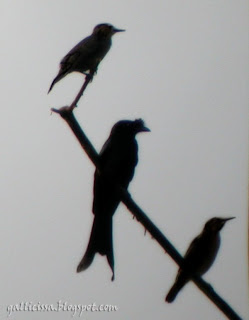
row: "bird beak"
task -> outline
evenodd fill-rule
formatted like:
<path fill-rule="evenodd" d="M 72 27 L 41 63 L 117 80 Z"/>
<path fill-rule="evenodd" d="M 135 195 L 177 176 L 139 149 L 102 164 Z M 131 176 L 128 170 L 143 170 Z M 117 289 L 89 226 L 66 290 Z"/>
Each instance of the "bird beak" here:
<path fill-rule="evenodd" d="M 114 33 L 121 32 L 125 32 L 127 30 L 114 28 L 113 31 Z"/>
<path fill-rule="evenodd" d="M 231 217 L 230 218 L 226 218 L 222 219 L 225 221 L 223 222 L 226 222 L 230 220 L 235 219 L 235 217 Z"/>
<path fill-rule="evenodd" d="M 134 129 L 136 133 L 143 132 L 150 132 L 150 129 L 146 127 L 143 120 L 141 119 L 136 119 L 133 123 Z"/>
<path fill-rule="evenodd" d="M 236 217 L 231 217 L 227 218 L 220 218 L 220 220 L 216 227 L 216 230 L 219 231 L 223 228 L 227 221 L 234 219 Z"/>
<path fill-rule="evenodd" d="M 222 228 L 226 222 L 235 218 L 236 217 L 231 217 L 227 218 L 223 218 L 222 221 Z"/>
<path fill-rule="evenodd" d="M 142 132 L 150 132 L 152 131 L 148 128 L 144 126 L 142 128 L 141 127 L 139 131 Z"/>

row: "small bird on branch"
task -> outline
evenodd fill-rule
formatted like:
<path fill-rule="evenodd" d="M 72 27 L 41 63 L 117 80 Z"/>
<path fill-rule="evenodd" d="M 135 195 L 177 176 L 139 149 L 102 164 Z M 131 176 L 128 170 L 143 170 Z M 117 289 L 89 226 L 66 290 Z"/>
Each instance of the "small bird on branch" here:
<path fill-rule="evenodd" d="M 91 77 L 91 79 L 96 72 L 99 64 L 110 49 L 112 43 L 111 39 L 114 34 L 118 32 L 122 32 L 126 30 L 116 28 L 110 24 L 103 23 L 95 26 L 91 35 L 85 38 L 81 41 L 73 48 L 69 52 L 60 62 L 60 69 L 58 74 L 53 81 L 48 91 L 48 93 L 51 91 L 54 85 L 68 74 L 72 72 L 76 71 Z M 85 72 L 89 71 L 89 73 Z"/>
<path fill-rule="evenodd" d="M 185 269 L 179 268 L 179 269 L 175 282 L 164 300 L 170 303 L 174 301 L 178 293 L 191 278 L 191 274 L 195 274 L 201 276 L 208 271 L 208 270 L 212 265 L 216 257 L 220 244 L 220 231 L 228 220 L 234 219 L 234 217 L 228 218 L 219 218 L 215 217 L 207 221 L 202 232 L 191 243 L 184 257 L 183 268 Z"/>
<path fill-rule="evenodd" d="M 108 139 L 103 146 L 99 156 L 99 170 L 96 169 L 94 177 L 94 186 L 93 190 L 94 196 L 92 211 L 94 215 L 94 219 L 91 233 L 88 245 L 85 253 L 77 268 L 77 272 L 81 272 L 90 266 L 96 253 L 107 256 L 106 257 L 113 274 L 112 279 L 114 281 L 114 259 L 113 250 L 112 227 L 112 217 L 116 210 L 121 200 L 116 186 L 126 189 L 134 175 L 135 168 L 138 162 L 138 145 L 135 138 L 137 133 L 150 131 L 144 124 L 143 120 L 138 119 L 133 121 L 125 120 L 121 120 L 114 125 Z"/>

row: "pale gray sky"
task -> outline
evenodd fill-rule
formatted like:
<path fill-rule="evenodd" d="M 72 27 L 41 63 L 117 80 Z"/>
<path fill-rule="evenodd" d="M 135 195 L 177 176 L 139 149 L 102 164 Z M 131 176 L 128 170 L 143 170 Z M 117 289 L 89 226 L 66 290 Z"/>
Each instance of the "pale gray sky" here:
<path fill-rule="evenodd" d="M 1 50 L 1 115 L 0 120 L 1 168 L 0 172 L 1 204 L 0 242 L 1 262 L 1 300 L 0 319 L 7 318 L 6 306 L 26 302 L 56 304 L 60 300 L 69 304 L 111 304 L 119 306 L 117 312 L 87 313 L 82 315 L 81 319 L 188 319 L 217 320 L 225 318 L 192 283 L 186 286 L 173 304 L 166 304 L 163 299 L 173 282 L 177 269 L 174 263 L 132 217 L 122 204 L 117 211 L 114 220 L 114 246 L 116 266 L 116 280 L 111 283 L 111 273 L 104 257 L 97 256 L 92 266 L 80 275 L 75 270 L 86 247 L 92 222 L 92 186 L 94 169 L 65 123 L 56 115 L 50 115 L 50 107 L 58 107 L 71 103 L 82 83 L 82 75 L 74 73 L 59 82 L 47 97 L 47 91 L 58 70 L 59 61 L 78 41 L 90 34 L 94 26 L 101 22 L 108 22 L 127 31 L 114 36 L 112 48 L 100 66 L 97 76 L 89 86 L 75 114 L 98 151 L 106 140 L 113 124 L 120 119 L 143 118 L 152 133 L 138 135 L 140 160 L 130 190 L 137 202 L 183 254 L 190 242 L 200 231 L 204 223 L 212 216 L 237 216 L 222 231 L 222 245 L 215 264 L 204 277 L 244 319 L 248 319 L 247 235 L 248 84 L 248 2 L 244 0 L 168 1 L 116 1 L 112 0 L 78 1 L 51 0 L 35 1 L 2 0 L 0 4 Z M 15 312 L 10 320 L 71 319 L 71 312 Z"/>

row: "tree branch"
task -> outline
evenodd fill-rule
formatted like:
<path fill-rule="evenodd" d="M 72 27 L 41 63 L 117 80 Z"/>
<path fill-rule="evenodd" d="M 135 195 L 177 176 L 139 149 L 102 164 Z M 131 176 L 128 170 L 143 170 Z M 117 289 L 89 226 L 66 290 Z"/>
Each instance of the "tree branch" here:
<path fill-rule="evenodd" d="M 159 244 L 164 250 L 179 266 L 183 267 L 183 259 L 182 257 L 170 242 L 147 216 L 139 206 L 135 202 L 127 191 L 120 187 L 116 186 L 119 193 L 122 201 L 128 209 Z M 99 161 L 98 154 L 93 146 L 81 128 L 79 124 L 74 116 L 72 110 L 73 110 L 72 105 L 69 107 L 63 107 L 59 109 L 50 109 L 54 112 L 58 113 L 67 123 L 75 135 L 84 150 L 90 159 L 94 164 L 98 170 L 102 170 L 99 167 Z M 228 319 L 233 320 L 243 320 L 214 290 L 211 286 L 200 277 L 192 275 L 192 280 L 205 295 L 226 315 Z"/>

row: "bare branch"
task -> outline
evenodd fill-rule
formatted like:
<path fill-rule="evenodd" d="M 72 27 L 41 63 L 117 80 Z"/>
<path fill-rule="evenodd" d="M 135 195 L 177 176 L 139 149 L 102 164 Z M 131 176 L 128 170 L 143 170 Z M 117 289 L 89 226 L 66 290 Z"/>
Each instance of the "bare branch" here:
<path fill-rule="evenodd" d="M 165 236 L 147 216 L 144 212 L 135 202 L 132 198 L 129 192 L 118 186 L 116 186 L 118 191 L 120 195 L 121 200 L 132 214 L 143 226 L 160 245 L 169 256 L 180 266 L 184 268 L 182 256 L 179 253 Z M 82 147 L 85 151 L 90 159 L 94 164 L 98 170 L 102 170 L 100 169 L 99 164 L 98 154 L 93 146 L 81 128 L 74 115 L 72 111 L 73 110 L 72 105 L 69 107 L 63 107 L 59 109 L 50 109 L 54 112 L 58 113 L 67 123 L 75 135 Z M 191 275 L 193 281 L 204 294 L 226 315 L 228 319 L 233 320 L 242 320 L 242 318 L 219 296 L 209 284 L 200 277 L 195 275 Z"/>

